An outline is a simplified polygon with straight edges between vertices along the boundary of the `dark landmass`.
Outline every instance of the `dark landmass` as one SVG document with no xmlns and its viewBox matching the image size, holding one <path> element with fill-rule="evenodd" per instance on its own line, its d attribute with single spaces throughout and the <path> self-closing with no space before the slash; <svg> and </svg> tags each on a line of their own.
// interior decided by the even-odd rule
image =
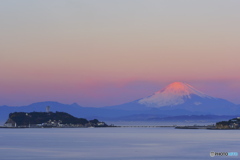
<svg viewBox="0 0 240 160">
<path fill-rule="evenodd" d="M 9 114 L 9 117 L 4 126 L 7 127 L 28 127 L 32 128 L 41 127 L 57 127 L 61 128 L 70 127 L 108 127 L 108 126 L 105 122 L 101 122 L 96 119 L 92 120 L 88 120 L 84 118 L 77 118 L 67 113 L 63 112 L 29 112 L 31 113 L 23 112 L 15 112 Z"/>
<path fill-rule="evenodd" d="M 240 117 L 236 117 L 238 118 L 229 119 L 231 120 L 218 122 L 216 124 L 216 129 L 240 129 Z"/>
<path fill-rule="evenodd" d="M 100 119 L 103 121 L 120 121 L 118 120 L 125 121 L 170 121 L 168 122 L 175 121 L 197 121 L 195 122 L 207 121 L 216 122 L 237 117 L 236 113 L 239 113 L 240 109 L 240 105 L 235 105 L 232 108 L 230 104 L 227 108 L 227 106 L 223 109 L 218 105 L 211 104 L 216 107 L 210 110 L 208 108 L 204 108 L 200 111 L 190 110 L 180 106 L 153 108 L 144 106 L 137 103 L 139 101 L 135 101 L 124 105 L 97 108 L 91 107 L 82 107 L 76 103 L 70 104 L 62 104 L 62 103 L 47 101 L 49 102 L 40 102 L 25 106 L 17 106 L 13 107 L 7 106 L 0 106 L 0 122 L 4 122 L 8 117 L 9 114 L 15 112 L 42 112 L 46 111 L 46 106 L 51 106 L 51 111 L 54 112 L 58 111 L 61 112 L 65 112 L 70 114 L 74 116 L 89 119 Z M 197 106 L 189 104 L 187 105 L 196 108 L 202 108 L 201 105 Z M 226 110 L 230 110 L 227 112 Z M 191 116 L 187 115 L 193 115 Z"/>
<path fill-rule="evenodd" d="M 217 121 L 216 125 L 200 126 L 195 125 L 193 126 L 176 126 L 175 129 L 206 129 L 221 130 L 227 130 L 232 129 L 236 130 L 237 128 L 239 131 L 240 127 L 240 117 L 236 117 L 238 118 L 229 119 L 231 120 L 218 122 Z"/>
</svg>

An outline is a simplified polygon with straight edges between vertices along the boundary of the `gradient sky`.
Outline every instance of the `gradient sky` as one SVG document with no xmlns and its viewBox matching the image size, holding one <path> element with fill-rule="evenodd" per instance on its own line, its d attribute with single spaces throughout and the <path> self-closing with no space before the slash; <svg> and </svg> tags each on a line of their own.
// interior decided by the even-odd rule
<svg viewBox="0 0 240 160">
<path fill-rule="evenodd" d="M 64 103 L 72 103 L 76 102 L 83 106 L 97 107 L 124 103 L 150 95 L 170 83 L 176 81 L 186 82 L 208 95 L 227 99 L 235 103 L 240 103 L 240 9 L 240 0 L 203 0 L 199 1 L 187 0 L 175 0 L 170 1 L 164 0 L 114 0 L 50 0 L 12 0 L 0 2 L 0 105 L 10 105 L 14 106 L 25 105 L 41 101 L 56 101 Z"/>
</svg>

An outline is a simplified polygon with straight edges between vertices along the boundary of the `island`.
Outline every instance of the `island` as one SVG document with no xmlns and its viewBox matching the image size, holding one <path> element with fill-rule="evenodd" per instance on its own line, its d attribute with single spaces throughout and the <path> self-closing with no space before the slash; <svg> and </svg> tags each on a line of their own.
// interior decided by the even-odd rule
<svg viewBox="0 0 240 160">
<path fill-rule="evenodd" d="M 216 124 L 216 129 L 240 129 L 240 117 L 236 117 L 238 118 L 229 119 L 231 120 L 218 122 Z"/>
<path fill-rule="evenodd" d="M 230 129 L 238 129 L 239 131 L 240 127 L 240 117 L 236 117 L 238 118 L 234 118 L 227 121 L 224 121 L 218 122 L 214 125 L 200 126 L 196 125 L 192 126 L 176 126 L 175 129 L 205 129 L 220 130 L 227 129 L 225 130 Z"/>
<path fill-rule="evenodd" d="M 109 127 L 113 125 L 108 126 L 105 122 L 100 122 L 98 119 L 88 120 L 84 118 L 77 118 L 67 113 L 63 112 L 29 112 L 31 113 L 23 112 L 15 112 L 9 114 L 9 118 L 8 119 L 4 125 L 4 127 L 9 128 L 72 128 L 93 127 Z"/>
</svg>

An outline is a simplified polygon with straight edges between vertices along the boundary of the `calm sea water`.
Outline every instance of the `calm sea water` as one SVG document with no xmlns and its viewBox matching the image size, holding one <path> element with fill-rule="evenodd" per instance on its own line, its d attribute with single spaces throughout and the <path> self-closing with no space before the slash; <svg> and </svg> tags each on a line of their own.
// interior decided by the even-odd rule
<svg viewBox="0 0 240 160">
<path fill-rule="evenodd" d="M 82 160 L 157 160 L 161 159 L 166 160 L 172 160 L 179 159 L 183 160 L 190 159 L 188 160 L 217 159 L 235 159 L 240 157 L 210 157 L 210 151 L 221 152 L 240 152 L 240 130 L 189 130 L 169 128 L 90 128 L 60 129 L 54 128 L 56 129 L 0 129 L 0 160 Z"/>
</svg>

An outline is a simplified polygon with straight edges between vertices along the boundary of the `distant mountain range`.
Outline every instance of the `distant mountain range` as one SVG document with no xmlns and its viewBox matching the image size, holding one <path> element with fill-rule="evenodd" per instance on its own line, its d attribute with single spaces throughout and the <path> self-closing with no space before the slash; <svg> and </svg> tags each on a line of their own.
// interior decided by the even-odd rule
<svg viewBox="0 0 240 160">
<path fill-rule="evenodd" d="M 195 115 L 199 115 L 203 114 L 204 115 L 208 114 L 219 115 L 225 115 L 240 114 L 240 106 L 226 100 L 209 96 L 199 91 L 188 84 L 180 82 L 174 82 L 163 89 L 157 92 L 150 96 L 128 103 L 120 105 L 107 107 L 113 109 L 128 110 L 126 111 L 132 110 L 141 111 L 139 110 L 149 111 L 153 110 L 157 113 L 161 114 L 174 115 L 188 115 L 190 114 Z"/>
<path fill-rule="evenodd" d="M 189 120 L 189 115 L 194 115 L 199 117 L 199 115 L 209 115 L 200 117 L 200 119 L 207 119 L 211 116 L 216 118 L 216 117 L 228 115 L 229 116 L 235 116 L 240 115 L 240 105 L 237 105 L 226 100 L 209 96 L 199 91 L 188 84 L 180 82 L 174 82 L 163 89 L 147 97 L 127 103 L 119 105 L 98 108 L 90 107 L 83 107 L 75 103 L 71 104 L 64 104 L 56 102 L 44 102 L 34 103 L 30 105 L 26 106 L 13 107 L 5 106 L 0 106 L 0 121 L 5 121 L 7 118 L 9 113 L 16 112 L 30 112 L 34 111 L 39 112 L 45 112 L 47 106 L 50 106 L 50 110 L 54 112 L 57 111 L 61 111 L 66 112 L 76 117 L 91 119 L 97 118 L 100 120 L 155 120 L 184 119 L 182 116 L 186 116 Z"/>
</svg>

